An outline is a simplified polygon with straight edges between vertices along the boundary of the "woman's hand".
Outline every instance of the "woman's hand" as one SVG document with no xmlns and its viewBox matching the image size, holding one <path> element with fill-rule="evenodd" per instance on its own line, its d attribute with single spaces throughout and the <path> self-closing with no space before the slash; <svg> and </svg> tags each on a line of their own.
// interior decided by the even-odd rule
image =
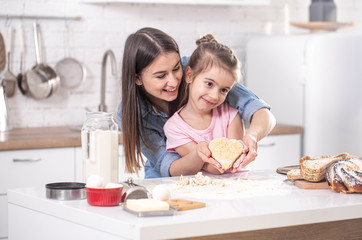
<svg viewBox="0 0 362 240">
<path fill-rule="evenodd" d="M 242 162 L 239 166 L 238 169 L 244 168 L 253 161 L 254 161 L 258 154 L 257 155 L 258 142 L 269 134 L 275 126 L 276 122 L 274 115 L 266 108 L 262 108 L 255 112 L 252 118 L 251 124 L 245 132 L 245 134 L 242 140 L 245 144 L 247 148 L 246 156 Z"/>
<path fill-rule="evenodd" d="M 253 161 L 254 161 L 258 154 L 257 153 L 257 139 L 254 137 L 250 135 L 245 135 L 243 139 L 243 141 L 246 146 L 244 153 L 246 155 L 239 166 L 238 165 L 238 170 L 239 170 L 245 167 L 250 163 Z"/>
<path fill-rule="evenodd" d="M 243 151 L 239 158 L 235 161 L 230 170 L 231 173 L 239 172 L 239 171 L 243 170 L 243 166 L 240 164 L 244 161 L 245 157 L 249 150 L 247 146 L 243 141 L 239 140 L 239 142 L 241 142 L 243 146 Z"/>
</svg>

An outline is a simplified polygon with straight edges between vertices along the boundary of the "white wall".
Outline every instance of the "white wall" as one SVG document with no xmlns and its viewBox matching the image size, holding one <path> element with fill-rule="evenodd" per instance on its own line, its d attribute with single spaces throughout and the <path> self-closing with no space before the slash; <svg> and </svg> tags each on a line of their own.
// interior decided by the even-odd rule
<svg viewBox="0 0 362 240">
<path fill-rule="evenodd" d="M 49 16 L 58 16 L 63 17 L 82 16 L 82 21 L 47 20 L 41 19 L 37 20 L 41 27 L 45 56 L 45 62 L 52 66 L 64 57 L 64 42 L 66 27 L 68 23 L 71 42 L 71 56 L 84 63 L 88 72 L 88 76 L 84 84 L 73 90 L 60 89 L 52 97 L 42 100 L 36 100 L 22 95 L 18 89 L 14 97 L 6 99 L 9 111 L 10 126 L 17 127 L 52 126 L 82 124 L 85 118 L 85 107 L 96 110 L 99 103 L 100 89 L 101 62 L 104 51 L 111 48 L 116 54 L 119 70 L 121 65 L 124 43 L 128 35 L 141 27 L 150 26 L 162 29 L 176 39 L 179 44 L 182 55 L 189 55 L 195 47 L 194 43 L 197 38 L 207 33 L 213 33 L 219 41 L 234 48 L 240 58 L 245 61 L 244 51 L 247 40 L 256 35 L 275 34 L 307 34 L 308 31 L 289 26 L 289 22 L 308 22 L 308 8 L 310 1 L 302 0 L 271 0 L 271 4 L 267 6 L 206 6 L 143 4 L 106 4 L 102 5 L 88 4 L 81 0 L 0 0 L 0 15 Z M 362 0 L 335 0 L 337 7 L 337 17 L 340 22 L 348 22 L 355 21 L 358 25 L 340 31 L 362 31 Z M 25 70 L 30 69 L 35 63 L 35 56 L 32 29 L 32 25 L 35 20 L 0 18 L 0 31 L 6 38 L 6 21 L 14 27 L 23 25 L 26 35 L 26 55 Z M 120 84 L 119 75 L 116 79 L 111 76 L 110 65 L 108 65 L 106 102 L 110 112 L 115 110 L 120 100 Z M 19 34 L 15 34 L 11 70 L 18 75 L 20 61 Z"/>
</svg>

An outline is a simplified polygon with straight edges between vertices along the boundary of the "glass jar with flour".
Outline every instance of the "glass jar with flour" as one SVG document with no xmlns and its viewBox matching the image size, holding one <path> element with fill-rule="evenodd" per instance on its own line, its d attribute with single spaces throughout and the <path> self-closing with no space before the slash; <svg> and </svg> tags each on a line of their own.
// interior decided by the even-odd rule
<svg viewBox="0 0 362 240">
<path fill-rule="evenodd" d="M 113 117 L 113 113 L 99 112 L 87 112 L 87 118 L 82 127 L 81 133 L 82 145 L 83 173 L 83 180 L 86 182 L 89 176 L 93 175 L 97 175 L 103 178 L 104 183 L 118 183 L 118 173 L 119 169 L 118 167 L 119 155 L 118 126 Z"/>
</svg>

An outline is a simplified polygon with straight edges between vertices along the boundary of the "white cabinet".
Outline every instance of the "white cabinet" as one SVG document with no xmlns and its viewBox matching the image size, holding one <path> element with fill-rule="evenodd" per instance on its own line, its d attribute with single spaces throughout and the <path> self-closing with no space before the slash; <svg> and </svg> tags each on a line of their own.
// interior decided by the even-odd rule
<svg viewBox="0 0 362 240">
<path fill-rule="evenodd" d="M 271 170 L 275 170 L 280 167 L 292 165 L 298 165 L 301 154 L 301 134 L 291 134 L 289 135 L 276 135 L 268 136 L 260 141 L 259 140 L 258 147 L 258 155 L 255 161 L 249 164 L 248 166 L 250 170 L 264 170 L 266 169 Z"/>
<path fill-rule="evenodd" d="M 71 181 L 75 181 L 75 151 L 73 147 L 69 148 L 62 148 L 44 149 L 28 150 L 6 151 L 0 151 L 0 234 L 0 238 L 7 238 L 7 190 L 12 188 L 35 187 L 45 187 L 45 184 L 52 182 Z"/>
<path fill-rule="evenodd" d="M 138 175 L 135 173 L 126 173 L 125 168 L 125 159 L 124 154 L 123 147 L 121 144 L 119 147 L 119 181 L 121 182 L 125 181 L 130 177 L 132 177 L 134 179 L 144 179 L 144 168 L 142 167 L 139 171 Z M 144 159 L 146 160 L 145 156 Z"/>
</svg>

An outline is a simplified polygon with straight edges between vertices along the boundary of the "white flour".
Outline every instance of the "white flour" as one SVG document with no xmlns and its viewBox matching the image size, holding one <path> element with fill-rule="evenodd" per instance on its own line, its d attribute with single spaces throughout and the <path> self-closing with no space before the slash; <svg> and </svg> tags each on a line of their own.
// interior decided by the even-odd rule
<svg viewBox="0 0 362 240">
<path fill-rule="evenodd" d="M 183 185 L 178 185 L 177 183 L 167 184 L 171 191 L 172 198 L 187 198 L 185 197 L 204 199 L 229 199 L 251 197 L 253 196 L 274 195 L 284 194 L 289 192 L 294 189 L 295 191 L 295 187 L 284 182 L 280 179 L 250 179 L 238 177 L 228 178 L 218 178 L 214 176 L 212 178 L 214 182 L 216 181 L 219 185 L 205 185 L 201 186 Z"/>
</svg>

